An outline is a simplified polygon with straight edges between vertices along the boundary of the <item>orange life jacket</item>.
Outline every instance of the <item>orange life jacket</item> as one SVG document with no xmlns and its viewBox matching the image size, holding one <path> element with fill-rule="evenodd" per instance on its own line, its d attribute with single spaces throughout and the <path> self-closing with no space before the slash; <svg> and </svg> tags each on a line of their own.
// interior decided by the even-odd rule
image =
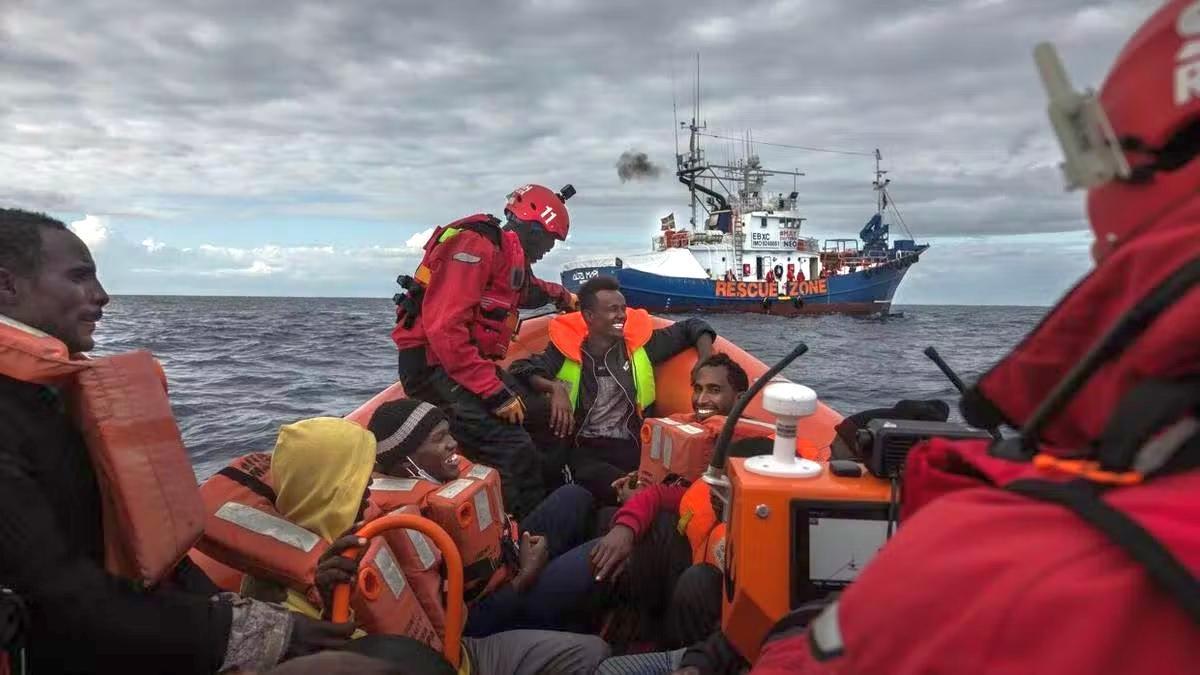
<svg viewBox="0 0 1200 675">
<path fill-rule="evenodd" d="M 388 513 L 404 506 L 418 506 L 422 515 L 441 525 L 456 543 L 464 564 L 466 598 L 473 601 L 493 591 L 512 576 L 515 559 L 505 550 L 513 548 L 515 526 L 504 512 L 498 472 L 490 467 L 463 462 L 460 466 L 460 478 L 442 485 L 418 478 L 396 478 L 377 474 L 370 486 L 372 502 Z"/>
<path fill-rule="evenodd" d="M 692 551 L 692 564 L 708 563 L 723 569 L 725 561 L 725 524 L 719 522 L 711 504 L 709 485 L 702 481 L 697 481 L 689 487 L 680 501 L 678 530 L 687 537 Z"/>
<path fill-rule="evenodd" d="M 388 513 L 408 505 L 416 505 L 423 508 L 429 494 L 438 488 L 439 484 L 418 478 L 402 477 L 395 477 L 380 473 L 375 473 L 369 485 L 370 495 L 370 501 L 383 511 Z"/>
<path fill-rule="evenodd" d="M 669 475 L 675 475 L 692 482 L 697 481 L 710 463 L 717 439 L 726 420 L 725 416 L 713 415 L 700 422 L 695 421 L 695 414 L 678 414 L 665 418 L 647 418 L 643 423 L 641 434 L 642 453 L 638 471 L 640 483 L 660 483 Z M 742 417 L 736 424 L 731 442 L 757 437 L 774 438 L 774 424 Z M 813 445 L 808 440 L 798 441 L 798 449 L 802 444 Z"/>
<path fill-rule="evenodd" d="M 415 590 L 409 583 L 396 556 L 383 536 L 372 539 L 360 563 L 357 585 L 351 596 L 351 605 L 356 623 L 369 634 L 389 634 L 409 636 L 427 644 L 434 649 L 441 649 L 441 641 L 416 594 Z"/>
<path fill-rule="evenodd" d="M 285 519 L 278 513 L 270 474 L 271 458 L 270 453 L 252 453 L 236 460 L 209 479 L 201 488 L 209 514 L 204 536 L 196 547 L 216 561 L 253 577 L 284 585 L 305 595 L 314 606 L 320 601 L 314 586 L 315 567 L 329 545 L 320 536 Z M 440 641 L 417 593 L 419 589 L 429 597 L 431 583 L 426 575 L 419 585 L 411 584 L 404 571 L 406 564 L 416 568 L 419 564 L 402 558 L 390 547 L 388 537 L 382 536 L 372 540 L 362 559 L 355 592 L 351 594 L 351 604 L 357 624 L 369 633 L 407 635 L 440 649 Z M 432 562 L 424 567 L 433 574 L 432 597 L 436 599 L 440 581 L 436 564 Z M 372 504 L 364 518 L 369 521 L 384 513 Z M 413 549 L 409 541 L 409 548 L 403 549 L 406 554 Z"/>
<path fill-rule="evenodd" d="M 215 560 L 252 576 L 280 583 L 300 592 L 305 592 L 312 586 L 317 562 L 328 546 L 320 536 L 284 519 L 275 508 L 275 495 L 270 476 L 271 455 L 267 453 L 252 453 L 239 458 L 206 481 L 200 489 L 208 515 L 203 536 L 197 544 L 198 549 Z"/>
<path fill-rule="evenodd" d="M 444 635 L 446 613 L 442 579 L 444 559 L 440 550 L 423 534 L 415 530 L 402 530 L 396 529 L 385 532 L 382 537 L 396 555 L 402 572 L 410 584 L 436 635 Z M 421 508 L 416 505 L 405 505 L 386 514 L 403 513 L 422 516 Z"/>
<path fill-rule="evenodd" d="M 82 432 L 96 474 L 101 498 L 106 570 L 148 588 L 158 583 L 178 564 L 198 538 L 203 528 L 204 512 L 191 464 L 170 408 L 164 372 L 149 352 L 139 351 L 96 359 L 72 358 L 63 342 L 51 337 L 39 337 L 15 327 L 0 324 L 0 373 L 15 380 L 61 388 L 71 416 Z"/>
</svg>

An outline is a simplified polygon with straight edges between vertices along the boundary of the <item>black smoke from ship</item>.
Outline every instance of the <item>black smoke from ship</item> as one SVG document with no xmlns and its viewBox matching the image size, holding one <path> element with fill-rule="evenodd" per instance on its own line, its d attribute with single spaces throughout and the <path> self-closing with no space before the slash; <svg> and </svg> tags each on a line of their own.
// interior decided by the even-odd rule
<svg viewBox="0 0 1200 675">
<path fill-rule="evenodd" d="M 662 174 L 662 168 L 650 161 L 646 153 L 634 150 L 629 150 L 622 153 L 615 166 L 622 184 L 631 180 L 643 180 L 656 179 Z"/>
</svg>

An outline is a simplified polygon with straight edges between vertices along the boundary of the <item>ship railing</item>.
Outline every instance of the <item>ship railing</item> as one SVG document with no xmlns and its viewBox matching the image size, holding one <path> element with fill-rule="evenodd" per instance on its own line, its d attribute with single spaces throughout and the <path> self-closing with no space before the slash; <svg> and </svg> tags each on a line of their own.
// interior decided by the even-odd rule
<svg viewBox="0 0 1200 675">
<path fill-rule="evenodd" d="M 796 250 L 803 252 L 819 252 L 819 244 L 817 238 L 801 238 L 796 241 Z"/>
</svg>

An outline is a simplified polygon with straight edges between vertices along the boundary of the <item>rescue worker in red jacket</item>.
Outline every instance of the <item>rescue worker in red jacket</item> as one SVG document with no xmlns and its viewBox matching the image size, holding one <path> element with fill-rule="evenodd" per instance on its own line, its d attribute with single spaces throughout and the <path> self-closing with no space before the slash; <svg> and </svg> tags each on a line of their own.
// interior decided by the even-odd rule
<svg viewBox="0 0 1200 675">
<path fill-rule="evenodd" d="M 397 296 L 397 323 L 391 335 L 399 351 L 398 375 L 408 395 L 445 408 L 450 415 L 454 436 L 463 443 L 464 453 L 471 459 L 497 468 L 501 474 L 506 506 L 519 517 L 529 512 L 544 496 L 543 478 L 533 442 L 522 425 L 527 409 L 517 384 L 493 362 L 504 358 L 518 322 L 518 309 L 554 303 L 561 309 L 574 309 L 576 298 L 560 285 L 536 279 L 529 268 L 568 235 L 569 219 L 565 201 L 576 192 L 569 184 L 558 193 L 539 185 L 523 185 L 508 195 L 504 225 L 491 215 L 477 213 L 435 230 L 425 246 L 424 256 L 413 277 L 400 277 L 408 293 Z"/>
<path fill-rule="evenodd" d="M 1200 661 L 1200 444 L 1197 413 L 1200 400 L 1200 169 L 1200 1 L 1172 0 L 1150 17 L 1120 53 L 1097 99 L 1073 96 L 1064 78 L 1048 80 L 1056 122 L 1071 183 L 1087 188 L 1095 268 L 1067 294 L 1030 335 L 968 391 L 961 404 L 965 419 L 978 427 L 1002 424 L 1022 428 L 1022 436 L 998 442 L 932 440 L 912 449 L 906 466 L 900 529 L 854 583 L 814 618 L 789 616 L 767 640 L 753 673 L 1066 673 L 1193 672 Z M 1039 49 L 1044 73 L 1059 74 L 1053 51 Z"/>
</svg>

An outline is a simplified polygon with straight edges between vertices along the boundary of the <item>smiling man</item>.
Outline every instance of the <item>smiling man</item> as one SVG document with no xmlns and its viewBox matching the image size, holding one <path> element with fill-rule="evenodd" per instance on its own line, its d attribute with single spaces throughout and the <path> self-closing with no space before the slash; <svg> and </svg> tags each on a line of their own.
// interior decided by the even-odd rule
<svg viewBox="0 0 1200 675">
<path fill-rule="evenodd" d="M 111 486 L 120 475 L 100 474 L 91 455 L 124 451 L 132 441 L 122 436 L 120 447 L 88 446 L 81 429 L 72 409 L 97 400 L 97 387 L 83 381 L 74 363 L 94 347 L 93 333 L 109 300 L 87 246 L 59 220 L 18 209 L 0 209 L 0 588 L 10 589 L 30 610 L 25 654 L 32 673 L 144 672 L 203 673 L 271 666 L 283 658 L 341 644 L 349 634 L 349 627 L 290 616 L 275 606 L 216 594 L 217 588 L 185 558 L 147 590 L 107 569 L 115 553 L 149 540 L 148 534 L 110 525 L 106 504 L 121 501 Z M 126 409 L 153 401 L 135 394 L 166 396 L 156 385 L 145 392 L 105 388 L 106 403 L 114 409 Z M 131 372 L 97 359 L 91 367 L 126 376 Z M 67 390 L 79 406 L 67 406 Z M 164 454 L 172 449 L 165 444 L 156 446 Z"/>
<path fill-rule="evenodd" d="M 617 503 L 612 483 L 637 467 L 640 457 L 639 435 L 643 417 L 654 416 L 655 387 L 654 366 L 691 347 L 696 347 L 701 362 L 709 357 L 716 332 L 702 319 L 692 318 L 655 330 L 650 315 L 643 310 L 628 309 L 617 279 L 601 275 L 585 283 L 579 293 L 580 312 L 556 317 L 549 326 L 550 344 L 543 353 L 512 363 L 510 373 L 551 398 L 550 430 L 569 445 L 570 467 L 576 481 L 588 488 L 603 506 Z"/>
</svg>

